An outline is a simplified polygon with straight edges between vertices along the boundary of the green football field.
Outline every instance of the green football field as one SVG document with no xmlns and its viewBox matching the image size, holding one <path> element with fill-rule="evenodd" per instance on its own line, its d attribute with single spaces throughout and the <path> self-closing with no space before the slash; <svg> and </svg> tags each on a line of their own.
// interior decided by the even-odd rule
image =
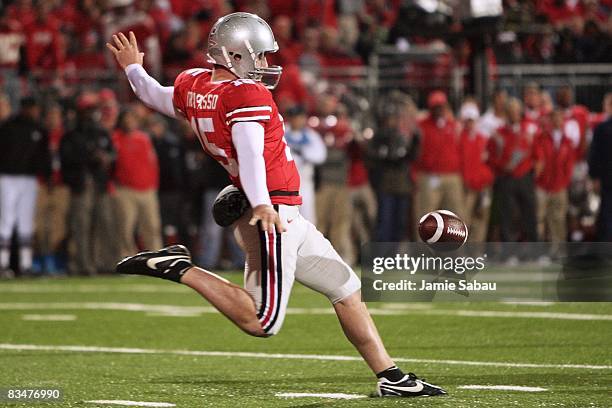
<svg viewBox="0 0 612 408">
<path fill-rule="evenodd" d="M 345 339 L 326 299 L 296 283 L 283 329 L 277 336 L 267 339 L 252 338 L 242 333 L 185 286 L 142 277 L 108 277 L 85 279 L 30 280 L 0 282 L 0 388 L 61 388 L 64 394 L 62 403 L 0 403 L 2 407 L 115 407 L 122 406 L 90 401 L 126 401 L 166 403 L 158 406 L 197 407 L 612 407 L 612 304 L 590 303 L 495 304 L 491 303 L 372 303 L 368 305 L 390 352 L 401 367 L 447 389 L 449 396 L 417 399 L 370 398 L 376 381 Z M 531 387 L 535 390 L 473 389 L 473 386 Z M 240 282 L 240 274 L 229 274 L 228 278 Z"/>
</svg>

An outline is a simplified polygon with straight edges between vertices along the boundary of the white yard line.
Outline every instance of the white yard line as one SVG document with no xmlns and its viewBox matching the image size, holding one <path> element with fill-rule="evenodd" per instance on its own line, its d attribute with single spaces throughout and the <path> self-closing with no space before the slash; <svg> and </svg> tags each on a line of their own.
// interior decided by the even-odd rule
<svg viewBox="0 0 612 408">
<path fill-rule="evenodd" d="M 398 310 L 424 310 L 433 308 L 433 303 L 384 303 L 379 306 L 383 309 Z"/>
<path fill-rule="evenodd" d="M 288 392 L 284 393 L 276 393 L 274 396 L 284 398 L 317 398 L 340 399 L 355 399 L 366 398 L 366 395 L 351 394 L 339 393 L 297 393 Z"/>
<path fill-rule="evenodd" d="M 185 306 L 115 302 L 45 302 L 41 303 L 31 302 L 5 302 L 0 304 L 0 310 L 113 310 L 158 313 L 165 315 L 180 315 L 178 316 L 218 313 L 215 308 L 208 306 Z M 447 309 L 411 309 L 379 308 L 373 307 L 368 309 L 372 315 L 434 315 L 468 317 L 520 318 L 554 319 L 563 320 L 612 321 L 612 314 L 595 314 L 552 312 L 508 311 Z M 287 313 L 292 314 L 310 314 L 314 315 L 335 314 L 334 310 L 330 307 L 316 307 L 314 308 L 288 308 Z"/>
<path fill-rule="evenodd" d="M 547 391 L 547 388 L 535 387 L 520 386 L 508 385 L 465 385 L 456 387 L 459 389 L 480 390 L 497 390 L 510 391 L 533 392 L 538 392 Z"/>
<path fill-rule="evenodd" d="M 22 320 L 31 321 L 73 321 L 77 319 L 77 316 L 72 314 L 22 314 Z"/>
<path fill-rule="evenodd" d="M 62 310 L 110 310 L 140 312 L 165 313 L 169 314 L 174 313 L 201 313 L 218 313 L 214 307 L 206 306 L 184 306 L 166 305 L 116 302 L 44 302 L 40 303 L 34 302 L 16 302 L 14 303 L 0 303 L 0 310 Z"/>
<path fill-rule="evenodd" d="M 188 293 L 189 289 L 185 287 L 168 285 L 142 284 L 103 285 L 88 284 L 76 285 L 58 285 L 48 284 L 44 285 L 38 284 L 10 284 L 8 285 L 0 285 L 0 293 Z"/>
<path fill-rule="evenodd" d="M 589 314 L 575 313 L 553 312 L 520 312 L 498 311 L 476 310 L 433 310 L 426 313 L 431 314 L 444 314 L 468 317 L 495 317 L 518 318 L 533 318 L 550 319 L 573 320 L 609 321 L 612 321 L 612 315 L 604 314 Z"/>
<path fill-rule="evenodd" d="M 332 355 L 302 354 L 292 354 L 249 352 L 205 351 L 149 349 L 139 348 L 123 348 L 73 345 L 41 345 L 0 343 L 0 350 L 35 351 L 55 351 L 128 354 L 162 354 L 196 356 L 277 359 L 340 361 L 363 361 L 360 357 L 354 356 Z M 559 364 L 519 363 L 483 361 L 448 360 L 401 358 L 394 358 L 394 361 L 401 362 L 428 364 L 505 367 L 514 368 L 543 368 L 566 369 L 612 370 L 612 365 Z"/>
<path fill-rule="evenodd" d="M 85 403 L 107 405 L 131 406 L 138 407 L 174 407 L 177 405 L 172 403 L 158 402 L 145 402 L 139 401 L 117 400 L 92 400 L 90 401 L 84 401 Z"/>
<path fill-rule="evenodd" d="M 503 304 L 513 305 L 520 306 L 531 306 L 546 307 L 554 305 L 559 303 L 548 301 L 529 300 L 513 299 L 507 299 L 500 302 Z"/>
</svg>

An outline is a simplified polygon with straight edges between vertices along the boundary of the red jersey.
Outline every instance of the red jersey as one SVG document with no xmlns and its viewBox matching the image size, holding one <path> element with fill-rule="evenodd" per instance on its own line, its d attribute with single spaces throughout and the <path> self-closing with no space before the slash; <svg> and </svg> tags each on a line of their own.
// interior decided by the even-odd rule
<svg viewBox="0 0 612 408">
<path fill-rule="evenodd" d="M 536 160 L 540 162 L 543 166 L 541 172 L 537 175 L 536 180 L 538 187 L 550 193 L 555 193 L 567 189 L 571 181 L 577 153 L 575 149 L 575 145 L 567 134 L 561 130 L 553 130 L 540 134 L 536 139 L 534 145 L 534 153 Z"/>
<path fill-rule="evenodd" d="M 521 178 L 533 169 L 533 145 L 534 139 L 538 130 L 536 125 L 528 121 L 524 120 L 519 124 L 514 125 L 508 124 L 497 130 L 497 134 L 492 137 L 489 141 L 488 147 L 489 151 L 489 162 L 499 175 L 509 174 L 514 178 Z"/>
<path fill-rule="evenodd" d="M 430 116 L 428 116 L 419 122 L 419 126 L 422 134 L 421 141 L 421 152 L 417 164 L 418 170 L 425 172 L 439 174 L 460 173 L 461 167 L 459 149 L 459 137 L 457 123 L 453 120 L 443 119 L 435 120 Z"/>
<path fill-rule="evenodd" d="M 127 134 L 121 130 L 116 130 L 112 136 L 112 141 L 116 150 L 117 154 L 115 165 L 114 179 L 119 185 L 139 191 L 146 191 L 159 188 L 159 168 L 158 159 L 152 143 L 148 135 L 138 130 L 131 132 L 131 134 Z"/>
<path fill-rule="evenodd" d="M 187 118 L 206 152 L 224 167 L 228 172 L 235 187 L 241 187 L 238 169 L 238 160 L 237 153 L 232 141 L 231 127 L 236 123 L 248 121 L 260 123 L 264 128 L 265 133 L 264 146 L 264 159 L 266 167 L 266 179 L 268 190 L 271 194 L 272 204 L 301 205 L 302 199 L 298 194 L 300 183 L 299 174 L 284 137 L 284 124 L 269 90 L 260 83 L 249 79 L 241 79 L 212 82 L 212 71 L 198 68 L 182 72 L 175 80 L 173 101 L 175 108 Z"/>
</svg>

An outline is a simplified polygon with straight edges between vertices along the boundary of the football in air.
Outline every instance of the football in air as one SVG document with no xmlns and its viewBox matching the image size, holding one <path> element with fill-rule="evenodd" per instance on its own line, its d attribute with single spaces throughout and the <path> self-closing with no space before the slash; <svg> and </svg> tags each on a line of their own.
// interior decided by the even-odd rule
<svg viewBox="0 0 612 408">
<path fill-rule="evenodd" d="M 465 223 L 457 215 L 450 211 L 446 210 L 436 210 L 426 214 L 420 219 L 418 230 L 421 240 L 431 247 L 437 250 L 450 251 L 458 249 L 467 241 L 468 235 L 468 229 Z"/>
</svg>

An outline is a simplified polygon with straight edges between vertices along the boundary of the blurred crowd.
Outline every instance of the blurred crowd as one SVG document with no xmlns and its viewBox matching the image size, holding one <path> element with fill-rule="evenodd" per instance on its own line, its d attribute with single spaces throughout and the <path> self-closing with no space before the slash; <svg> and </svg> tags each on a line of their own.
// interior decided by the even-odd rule
<svg viewBox="0 0 612 408">
<path fill-rule="evenodd" d="M 499 34 L 501 42 L 496 48 L 496 55 L 499 63 L 588 63 L 612 61 L 612 0 L 548 0 L 534 1 L 506 0 L 504 4 L 504 16 L 503 31 Z"/>
<path fill-rule="evenodd" d="M 237 10 L 254 12 L 270 21 L 281 50 L 269 62 L 284 66 L 283 75 L 274 96 L 285 119 L 286 138 L 302 176 L 303 215 L 318 226 L 350 264 L 358 261 L 361 243 L 416 240 L 416 220 L 430 210 L 445 208 L 454 211 L 468 223 L 471 241 L 612 240 L 611 94 L 593 112 L 575 103 L 571 86 L 549 89 L 530 82 L 518 96 L 496 89 L 489 107 L 482 107 L 469 96 L 451 105 L 444 91 L 429 92 L 416 99 L 395 89 L 372 101 L 325 77 L 325 69 L 361 67 L 379 46 L 448 42 L 451 51 L 436 62 L 442 72 L 452 58 L 460 66 L 471 52 L 469 41 L 418 35 L 406 29 L 406 15 L 414 2 L 395 0 L 304 0 L 298 1 L 224 0 L 16 0 L 2 2 L 0 14 L 0 255 L 0 276 L 65 273 L 90 275 L 110 272 L 117 260 L 140 249 L 180 242 L 189 245 L 199 266 L 217 269 L 241 269 L 244 259 L 230 232 L 215 225 L 210 212 L 215 196 L 229 181 L 223 168 L 205 155 L 189 124 L 164 118 L 124 95 L 116 85 L 126 82 L 102 46 L 113 32 L 133 30 L 146 53 L 145 64 L 150 73 L 168 85 L 184 69 L 208 65 L 203 52 L 208 31 L 218 16 Z M 522 1 L 507 0 L 498 42 L 489 50 L 490 63 L 609 62 L 612 30 L 611 1 L 568 0 Z M 450 30 L 460 31 L 460 21 L 454 21 Z"/>
<path fill-rule="evenodd" d="M 464 32 L 463 19 L 451 11 L 461 9 L 459 0 L 441 1 L 450 11 L 439 23 L 443 30 L 429 29 L 423 23 L 434 24 L 416 0 L 37 0 L 1 0 L 0 5 L 0 69 L 5 90 L 16 108 L 20 95 L 41 84 L 51 87 L 61 94 L 73 92 L 76 86 L 110 75 L 117 67 L 104 50 L 104 44 L 114 32 L 133 30 L 142 45 L 148 70 L 157 78 L 169 83 L 183 69 L 206 65 L 204 51 L 209 29 L 219 16 L 234 11 L 254 12 L 271 23 L 280 47 L 272 62 L 285 67 L 284 77 L 276 93 L 283 106 L 297 103 L 312 108 L 322 71 L 335 68 L 358 67 L 368 64 L 369 56 L 383 45 L 391 45 L 404 51 L 415 45 L 444 49 L 425 73 L 444 78 L 448 77 L 450 66 L 469 66 L 475 43 Z M 499 63 L 537 63 L 612 62 L 612 0 L 504 0 L 504 16 L 498 23 L 497 41 L 491 41 L 487 51 L 491 67 Z M 423 75 L 418 64 L 412 67 L 413 74 Z"/>
<path fill-rule="evenodd" d="M 297 104 L 285 112 L 286 140 L 302 176 L 303 215 L 318 226 L 348 262 L 357 263 L 361 244 L 371 241 L 392 242 L 416 240 L 416 222 L 424 213 L 441 208 L 455 212 L 468 223 L 470 241 L 612 241 L 612 93 L 607 94 L 598 113 L 574 103 L 570 86 L 559 88 L 553 98 L 533 82 L 524 87 L 522 98 L 511 97 L 501 88 L 494 93 L 491 106 L 483 113 L 474 98 L 466 98 L 457 112 L 452 110 L 443 91 L 430 92 L 425 109 L 420 110 L 409 95 L 393 90 L 378 114 L 376 127 L 355 130 L 343 104 L 334 95 L 326 95 L 313 115 Z M 120 107 L 113 92 L 105 88 L 99 92 L 84 91 L 71 107 L 23 97 L 19 110 L 12 114 L 6 95 L 0 95 L 0 269 L 4 276 L 12 276 L 12 269 L 27 273 L 96 274 L 110 272 L 116 260 L 140 250 L 180 242 L 190 246 L 198 263 L 206 268 L 239 268 L 244 261 L 230 231 L 217 226 L 210 216 L 215 195 L 230 182 L 223 168 L 204 154 L 188 122 L 170 121 L 136 102 Z"/>
</svg>

